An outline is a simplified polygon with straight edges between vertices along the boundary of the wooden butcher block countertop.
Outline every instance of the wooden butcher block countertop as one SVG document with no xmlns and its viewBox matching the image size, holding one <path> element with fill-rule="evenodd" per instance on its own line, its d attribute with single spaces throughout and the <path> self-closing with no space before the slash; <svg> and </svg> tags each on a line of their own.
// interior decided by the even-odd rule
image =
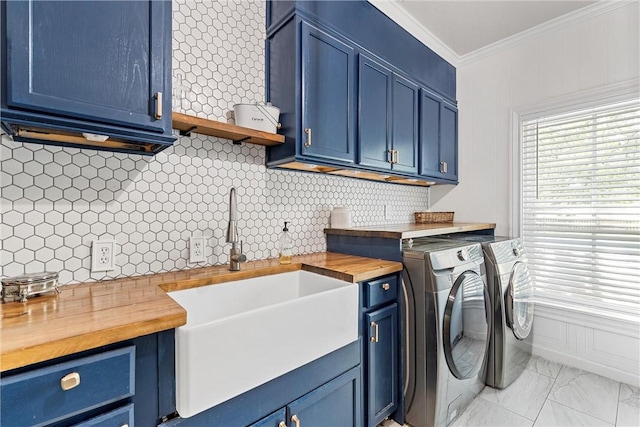
<svg viewBox="0 0 640 427">
<path fill-rule="evenodd" d="M 15 302 L 0 304 L 0 371 L 5 371 L 129 339 L 178 327 L 186 323 L 186 311 L 165 292 L 299 270 L 301 269 L 353 283 L 400 271 L 402 263 L 333 253 L 319 253 L 294 257 L 291 265 L 280 265 L 277 259 L 248 262 L 243 264 L 240 272 L 230 272 L 227 265 L 209 267 L 128 278 L 62 286 L 59 295 L 45 295 L 31 299 L 24 303 Z"/>
<path fill-rule="evenodd" d="M 403 239 L 436 236 L 446 234 L 476 231 L 495 229 L 496 223 L 470 223 L 454 222 L 452 223 L 426 223 L 418 224 L 414 223 L 404 224 L 390 224 L 386 225 L 357 227 L 340 229 L 341 228 L 329 228 L 324 230 L 325 234 L 339 235 L 361 237 L 374 237 L 394 239 Z"/>
</svg>

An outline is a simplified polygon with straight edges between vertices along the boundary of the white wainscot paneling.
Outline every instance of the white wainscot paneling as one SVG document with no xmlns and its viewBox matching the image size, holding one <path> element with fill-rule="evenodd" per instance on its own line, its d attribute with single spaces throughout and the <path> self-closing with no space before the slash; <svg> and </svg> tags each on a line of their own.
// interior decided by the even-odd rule
<svg viewBox="0 0 640 427">
<path fill-rule="evenodd" d="M 541 316 L 536 312 L 536 316 L 534 321 L 533 334 L 533 348 L 548 348 L 565 352 L 569 350 L 568 329 L 567 323 L 548 318 Z"/>
<path fill-rule="evenodd" d="M 536 355 L 577 368 L 638 387 L 640 383 L 640 326 L 586 314 L 579 314 L 557 308 L 537 306 L 533 330 L 532 351 Z"/>
</svg>

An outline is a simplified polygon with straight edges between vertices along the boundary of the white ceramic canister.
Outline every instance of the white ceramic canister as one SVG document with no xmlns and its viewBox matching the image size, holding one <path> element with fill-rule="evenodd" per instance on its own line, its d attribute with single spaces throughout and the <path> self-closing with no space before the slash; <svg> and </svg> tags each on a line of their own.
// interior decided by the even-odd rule
<svg viewBox="0 0 640 427">
<path fill-rule="evenodd" d="M 280 109 L 273 106 L 269 103 L 265 104 L 256 103 L 254 104 L 238 104 L 234 105 L 235 125 L 271 133 L 276 133 L 279 126 L 279 119 Z"/>
<path fill-rule="evenodd" d="M 332 228 L 349 228 L 352 226 L 351 219 L 351 209 L 348 207 L 341 206 L 337 206 L 332 209 L 330 219 L 330 223 Z"/>
</svg>

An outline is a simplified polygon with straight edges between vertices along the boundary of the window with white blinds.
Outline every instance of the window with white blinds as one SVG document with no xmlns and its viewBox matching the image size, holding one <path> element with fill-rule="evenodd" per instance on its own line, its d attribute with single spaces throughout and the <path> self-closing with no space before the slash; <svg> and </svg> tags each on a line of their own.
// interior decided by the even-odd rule
<svg viewBox="0 0 640 427">
<path fill-rule="evenodd" d="M 636 100 L 563 114 L 524 120 L 522 124 L 522 160 L 521 217 L 522 237 L 535 285 L 536 299 L 539 303 L 568 308 L 620 319 L 640 322 L 640 101 Z"/>
</svg>

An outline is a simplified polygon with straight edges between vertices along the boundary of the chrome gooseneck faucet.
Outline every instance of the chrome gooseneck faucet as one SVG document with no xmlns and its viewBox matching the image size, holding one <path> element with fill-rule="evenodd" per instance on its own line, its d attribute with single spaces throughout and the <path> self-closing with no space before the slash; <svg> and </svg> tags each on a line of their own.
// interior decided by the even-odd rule
<svg viewBox="0 0 640 427">
<path fill-rule="evenodd" d="M 226 242 L 232 244 L 230 252 L 230 264 L 229 271 L 239 271 L 241 263 L 246 261 L 246 257 L 242 252 L 242 241 L 239 241 L 239 237 L 237 227 L 237 211 L 236 192 L 235 188 L 231 188 L 230 192 L 229 209 L 229 221 L 227 229 Z M 237 247 L 239 242 L 239 248 Z"/>
</svg>

